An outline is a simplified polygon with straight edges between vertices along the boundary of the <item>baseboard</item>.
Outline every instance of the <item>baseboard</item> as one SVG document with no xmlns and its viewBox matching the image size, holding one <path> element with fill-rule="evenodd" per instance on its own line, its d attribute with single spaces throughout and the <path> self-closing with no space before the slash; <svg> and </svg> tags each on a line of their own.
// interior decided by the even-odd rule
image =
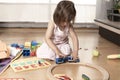
<svg viewBox="0 0 120 80">
<path fill-rule="evenodd" d="M 20 27 L 25 28 L 47 28 L 48 22 L 0 22 L 0 27 L 4 27 L 2 28 L 6 27 L 10 27 L 11 29 L 11 27 L 16 28 L 22 28 Z M 76 28 L 85 28 L 83 27 L 88 28 L 98 28 L 98 26 L 97 26 L 93 23 L 75 23 L 74 26 Z"/>
</svg>

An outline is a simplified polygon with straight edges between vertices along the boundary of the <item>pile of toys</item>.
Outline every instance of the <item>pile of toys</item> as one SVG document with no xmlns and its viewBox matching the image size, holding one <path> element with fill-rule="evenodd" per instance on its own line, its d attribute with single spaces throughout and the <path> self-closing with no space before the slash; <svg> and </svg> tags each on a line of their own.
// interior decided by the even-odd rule
<svg viewBox="0 0 120 80">
<path fill-rule="evenodd" d="M 39 42 L 32 40 L 34 41 L 29 42 L 25 42 L 24 45 L 20 45 L 13 43 L 15 44 L 11 44 L 12 47 L 21 48 L 22 50 L 22 55 L 25 56 L 36 56 L 36 50 L 39 46 L 40 48 L 41 43 L 37 43 Z M 80 62 L 79 58 L 78 58 L 74 60 L 73 61 L 73 57 L 71 56 L 65 56 L 67 57 L 62 57 L 56 58 L 55 62 L 57 63 L 55 64 L 59 64 L 67 62 L 74 62 L 75 63 Z"/>
<path fill-rule="evenodd" d="M 34 41 L 29 42 L 25 42 L 24 45 L 20 45 L 16 43 L 11 44 L 11 47 L 19 48 L 22 49 L 22 55 L 25 56 L 36 56 L 36 50 L 41 44 L 42 43 L 37 43 L 39 42 L 32 40 Z"/>
<path fill-rule="evenodd" d="M 73 61 L 73 57 L 71 56 L 65 56 L 67 57 L 56 58 L 55 62 L 56 60 L 56 64 L 59 64 L 67 62 L 72 62 L 77 63 L 75 62 L 80 62 L 79 58 L 78 58 L 74 60 Z"/>
<path fill-rule="evenodd" d="M 36 41 L 33 41 L 29 42 L 25 42 L 22 54 L 24 55 L 22 56 L 36 56 L 36 50 L 39 46 L 40 48 L 41 43 L 39 43 Z"/>
</svg>

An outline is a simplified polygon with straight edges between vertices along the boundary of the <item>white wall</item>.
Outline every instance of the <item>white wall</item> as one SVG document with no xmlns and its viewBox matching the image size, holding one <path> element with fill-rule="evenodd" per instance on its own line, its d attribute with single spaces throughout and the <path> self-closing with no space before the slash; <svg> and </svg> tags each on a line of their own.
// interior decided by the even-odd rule
<svg viewBox="0 0 120 80">
<path fill-rule="evenodd" d="M 113 0 L 97 0 L 96 5 L 96 18 L 99 19 L 107 19 L 107 11 L 109 8 L 109 10 L 113 8 Z"/>
<path fill-rule="evenodd" d="M 96 6 L 94 5 L 76 5 L 77 14 L 76 18 L 76 22 L 82 22 L 87 23 L 94 22 L 96 11 Z"/>
<path fill-rule="evenodd" d="M 42 5 L 37 4 L 33 5 L 29 4 L 25 5 L 27 4 L 1 4 L 0 7 L 0 12 L 1 10 L 0 15 L 0 21 L 27 21 L 34 22 L 32 21 L 37 22 L 44 22 L 48 21 L 49 15 L 48 16 L 49 10 L 49 6 L 48 5 L 44 5 L 40 4 Z"/>
<path fill-rule="evenodd" d="M 35 3 L 33 4 L 26 4 L 16 3 L 18 4 L 12 3 L 1 3 L 0 6 L 0 22 L 10 22 L 8 21 L 13 22 L 11 21 L 16 22 L 48 22 L 52 15 L 56 6 L 56 4 L 50 4 L 52 5 L 46 4 Z M 94 22 L 95 14 L 96 10 L 96 6 L 94 5 L 86 5 L 76 4 L 75 6 L 77 11 L 76 22 L 76 23 L 83 22 Z"/>
</svg>

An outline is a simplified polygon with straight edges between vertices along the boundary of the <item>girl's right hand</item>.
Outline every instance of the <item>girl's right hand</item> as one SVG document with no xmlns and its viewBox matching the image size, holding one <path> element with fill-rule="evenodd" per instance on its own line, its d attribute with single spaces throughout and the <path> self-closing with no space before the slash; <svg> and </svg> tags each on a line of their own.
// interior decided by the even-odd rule
<svg viewBox="0 0 120 80">
<path fill-rule="evenodd" d="M 62 53 L 58 53 L 58 55 L 61 59 L 61 57 L 64 57 L 67 56 Z"/>
</svg>

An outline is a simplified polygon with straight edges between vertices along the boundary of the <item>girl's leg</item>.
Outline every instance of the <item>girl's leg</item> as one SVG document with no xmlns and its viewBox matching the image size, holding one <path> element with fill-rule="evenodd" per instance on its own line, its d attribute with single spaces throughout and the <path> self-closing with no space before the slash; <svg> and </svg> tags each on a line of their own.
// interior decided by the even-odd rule
<svg viewBox="0 0 120 80">
<path fill-rule="evenodd" d="M 44 43 L 37 49 L 36 54 L 38 58 L 43 58 L 53 60 L 55 60 L 55 53 L 51 50 L 53 49 L 49 48 L 49 46 L 45 43 Z"/>
</svg>

